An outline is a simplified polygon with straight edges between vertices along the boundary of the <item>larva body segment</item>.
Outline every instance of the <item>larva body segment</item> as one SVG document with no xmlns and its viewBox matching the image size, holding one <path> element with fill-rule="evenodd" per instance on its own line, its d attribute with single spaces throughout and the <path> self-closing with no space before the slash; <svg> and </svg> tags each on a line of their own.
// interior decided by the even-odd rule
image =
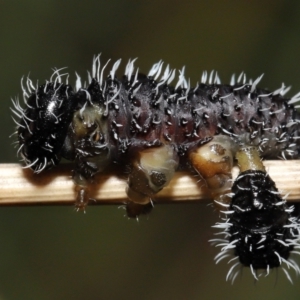
<svg viewBox="0 0 300 300">
<path fill-rule="evenodd" d="M 96 173 L 103 172 L 115 162 L 124 167 L 128 173 L 127 195 L 129 199 L 126 207 L 128 216 L 133 218 L 152 210 L 152 200 L 159 191 L 168 184 L 176 170 L 193 168 L 206 182 L 214 197 L 216 204 L 223 209 L 225 220 L 214 227 L 222 228 L 225 238 L 212 240 L 222 249 L 216 258 L 217 262 L 229 256 L 231 251 L 242 265 L 250 267 L 253 275 L 257 280 L 257 270 L 265 269 L 267 273 L 283 263 L 300 273 L 298 265 L 289 257 L 293 249 L 299 254 L 300 225 L 297 217 L 292 216 L 293 208 L 289 208 L 277 190 L 275 184 L 267 174 L 261 162 L 261 158 L 299 158 L 299 115 L 294 106 L 300 99 L 298 94 L 291 99 L 284 99 L 287 90 L 284 86 L 273 92 L 257 88 L 260 77 L 253 82 L 247 83 L 244 75 L 227 85 L 221 85 L 218 75 L 203 73 L 202 80 L 193 88 L 184 75 L 184 68 L 180 71 L 177 83 L 172 87 L 175 74 L 168 66 L 162 71 L 162 62 L 155 64 L 147 76 L 138 73 L 134 66 L 134 60 L 128 62 L 123 79 L 119 79 L 115 76 L 121 60 L 113 65 L 108 77 L 104 78 L 104 67 L 100 68 L 100 57 L 96 56 L 93 62 L 92 75 L 87 86 L 83 86 L 78 74 L 75 93 L 69 85 L 61 83 L 61 76 L 55 71 L 56 79 L 36 88 L 31 88 L 31 81 L 27 79 L 27 89 L 22 88 L 27 108 L 23 110 L 16 100 L 14 113 L 21 119 L 18 125 L 19 150 L 27 166 L 38 172 L 57 164 L 61 156 L 74 162 L 74 180 L 78 194 L 75 205 L 78 210 L 84 210 L 89 201 L 89 184 Z M 232 186 L 231 179 L 231 168 L 238 162 L 241 172 Z M 228 272 L 227 279 L 234 280 L 237 275 L 235 263 Z M 289 280 L 288 272 L 283 268 Z"/>
<path fill-rule="evenodd" d="M 215 227 L 225 230 L 221 233 L 225 235 L 228 240 L 220 239 L 215 239 L 211 241 L 221 247 L 221 251 L 215 258 L 217 263 L 226 258 L 233 252 L 236 257 L 236 259 L 229 259 L 228 263 L 232 263 L 226 279 L 234 281 L 240 271 L 237 267 L 239 263 L 250 268 L 256 281 L 261 274 L 268 275 L 271 269 L 281 266 L 288 279 L 292 281 L 286 269 L 292 267 L 298 276 L 300 270 L 298 265 L 290 256 L 291 252 L 299 247 L 298 243 L 299 235 L 299 222 L 298 218 L 293 216 L 294 207 L 288 207 L 286 203 L 283 199 L 274 182 L 267 173 L 261 161 L 256 147 L 242 147 L 237 151 L 236 156 L 241 173 L 234 182 L 231 191 L 231 201 L 227 204 L 223 204 L 228 210 L 220 211 L 226 215 L 225 222 L 216 224 Z M 237 257 L 240 260 L 236 262 Z"/>
<path fill-rule="evenodd" d="M 18 101 L 14 102 L 15 110 L 13 110 L 16 115 L 20 116 L 20 121 L 18 129 L 18 137 L 20 146 L 19 151 L 27 165 L 31 167 L 34 171 L 38 173 L 59 163 L 61 156 L 61 152 L 67 132 L 69 124 L 73 116 L 73 110 L 70 96 L 74 95 L 71 86 L 58 82 L 48 82 L 36 88 L 29 94 L 23 88 L 23 93 L 28 95 L 26 103 L 26 108 L 24 111 L 20 106 Z"/>
</svg>

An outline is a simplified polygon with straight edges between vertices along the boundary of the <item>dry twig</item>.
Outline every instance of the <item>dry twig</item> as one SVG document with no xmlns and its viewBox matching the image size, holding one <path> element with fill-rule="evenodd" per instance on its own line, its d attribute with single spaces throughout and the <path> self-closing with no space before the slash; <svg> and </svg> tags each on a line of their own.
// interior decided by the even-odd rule
<svg viewBox="0 0 300 300">
<path fill-rule="evenodd" d="M 22 205 L 29 204 L 33 205 L 50 204 L 73 204 L 75 197 L 74 185 L 71 179 L 71 166 L 63 164 L 51 170 L 38 174 L 33 174 L 32 170 L 23 169 L 19 164 L 0 164 L 0 185 L 1 189 L 0 198 L 0 205 Z M 199 182 L 199 178 L 183 172 L 178 172 L 173 179 L 168 187 L 164 188 L 154 199 L 158 202 L 176 202 L 204 200 L 210 198 L 209 194 L 203 182 Z M 265 161 L 264 163 L 272 179 L 276 182 L 278 189 L 285 193 L 289 193 L 287 200 L 292 201 L 300 201 L 300 160 L 288 161 Z M 110 174 L 100 174 L 95 178 L 93 199 L 95 198 L 97 204 L 119 204 L 124 202 L 127 198 L 125 191 L 126 183 L 126 179 Z M 233 170 L 234 179 L 237 176 L 238 170 L 235 166 Z"/>
</svg>

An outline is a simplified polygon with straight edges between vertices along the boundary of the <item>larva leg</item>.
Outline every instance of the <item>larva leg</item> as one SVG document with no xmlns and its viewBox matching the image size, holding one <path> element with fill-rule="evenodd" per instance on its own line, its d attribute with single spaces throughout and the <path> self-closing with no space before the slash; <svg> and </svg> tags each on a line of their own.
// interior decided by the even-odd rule
<svg viewBox="0 0 300 300">
<path fill-rule="evenodd" d="M 164 145 L 159 147 L 155 147 L 144 150 L 138 152 L 138 158 L 133 161 L 128 180 L 128 185 L 126 190 L 128 197 L 131 201 L 127 206 L 127 212 L 129 217 L 135 217 L 141 213 L 147 213 L 151 207 L 151 198 L 170 182 L 178 165 L 178 160 L 177 155 L 173 148 L 169 145 Z"/>
<path fill-rule="evenodd" d="M 233 165 L 233 158 L 237 147 L 234 143 L 229 137 L 220 135 L 221 136 L 215 136 L 211 141 L 206 144 L 201 146 L 194 150 L 189 153 L 189 159 L 191 163 L 194 168 L 205 180 L 208 187 L 212 192 L 212 196 L 217 202 L 227 203 L 231 200 L 225 195 L 230 192 L 232 183 L 231 178 L 231 172 Z"/>
<path fill-rule="evenodd" d="M 241 172 L 250 171 L 259 171 L 266 172 L 265 168 L 261 160 L 257 147 L 254 147 L 251 146 L 247 147 L 243 147 L 239 149 L 236 153 L 236 157 L 240 171 Z"/>
<path fill-rule="evenodd" d="M 103 120 L 101 107 L 90 101 L 85 91 L 82 91 L 77 100 L 79 109 L 74 113 L 72 122 L 69 128 L 68 136 L 64 144 L 64 156 L 75 161 L 75 166 L 73 176 L 73 180 L 75 184 L 75 191 L 78 193 L 75 201 L 75 209 L 84 211 L 90 199 L 91 190 L 90 185 L 95 174 L 104 171 L 109 164 L 111 164 L 111 150 L 107 145 L 108 138 L 106 122 Z"/>
<path fill-rule="evenodd" d="M 77 211 L 84 211 L 90 200 L 90 196 L 89 198 L 90 193 L 89 184 L 89 180 L 86 179 L 79 174 L 76 173 L 73 177 L 73 181 L 75 185 L 76 198 L 75 203 L 75 207 Z"/>
</svg>

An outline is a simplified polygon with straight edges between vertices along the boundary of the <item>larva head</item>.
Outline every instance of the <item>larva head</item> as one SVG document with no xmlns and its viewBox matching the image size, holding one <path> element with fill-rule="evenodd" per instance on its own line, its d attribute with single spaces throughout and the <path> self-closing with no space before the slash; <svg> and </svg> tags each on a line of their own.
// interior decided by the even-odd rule
<svg viewBox="0 0 300 300">
<path fill-rule="evenodd" d="M 263 269 L 268 274 L 270 269 L 276 268 L 282 266 L 287 278 L 291 280 L 284 266 L 291 267 L 295 270 L 296 274 L 300 273 L 299 266 L 290 258 L 290 253 L 294 247 L 300 247 L 298 243 L 300 226 L 297 219 L 291 216 L 292 209 L 289 209 L 285 202 L 281 197 L 273 181 L 265 172 L 248 170 L 240 174 L 234 183 L 232 189 L 233 197 L 228 211 L 224 212 L 229 217 L 226 222 L 217 224 L 216 227 L 223 228 L 228 240 L 218 245 L 222 247 L 221 252 L 216 258 L 217 262 L 227 256 L 231 250 L 241 264 L 250 268 L 255 279 L 258 279 L 257 271 Z M 238 272 L 232 271 L 238 264 L 236 263 L 228 273 L 227 278 L 234 279 Z"/>
<path fill-rule="evenodd" d="M 71 120 L 72 112 L 70 97 L 73 93 L 70 86 L 57 82 L 49 82 L 37 88 L 28 98 L 26 102 L 27 107 L 23 110 L 18 103 L 14 103 L 15 108 L 14 113 L 20 116 L 18 131 L 18 138 L 20 146 L 19 151 L 28 167 L 32 168 L 35 172 L 39 172 L 43 170 L 51 167 L 59 162 L 61 149 L 66 136 L 68 127 Z"/>
</svg>

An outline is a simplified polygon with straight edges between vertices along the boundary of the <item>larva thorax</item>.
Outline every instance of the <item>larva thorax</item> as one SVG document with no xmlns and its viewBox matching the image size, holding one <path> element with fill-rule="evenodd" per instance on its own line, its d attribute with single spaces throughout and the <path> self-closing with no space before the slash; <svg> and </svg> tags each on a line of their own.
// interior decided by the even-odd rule
<svg viewBox="0 0 300 300">
<path fill-rule="evenodd" d="M 18 101 L 14 102 L 14 112 L 19 118 L 18 127 L 19 151 L 26 164 L 38 173 L 57 164 L 61 157 L 74 161 L 73 179 L 78 193 L 75 205 L 78 210 L 84 210 L 89 200 L 90 184 L 96 173 L 103 172 L 113 164 L 118 163 L 128 174 L 127 194 L 129 199 L 126 208 L 128 216 L 133 217 L 150 212 L 156 194 L 170 182 L 177 169 L 192 169 L 200 175 L 211 190 L 217 206 L 222 207 L 226 222 L 217 224 L 227 239 L 214 239 L 223 250 L 216 257 L 217 262 L 227 257 L 232 249 L 242 265 L 250 267 L 255 278 L 257 269 L 272 269 L 283 263 L 300 273 L 298 265 L 289 259 L 291 249 L 300 247 L 298 243 L 300 226 L 297 218 L 291 216 L 293 209 L 288 207 L 261 163 L 261 158 L 299 158 L 299 115 L 294 106 L 300 99 L 299 93 L 290 99 L 283 98 L 288 89 L 283 86 L 273 93 L 256 87 L 263 76 L 247 83 L 243 73 L 237 81 L 233 77 L 229 85 L 222 85 L 217 74 L 204 72 L 200 83 L 193 87 L 184 75 L 184 68 L 180 71 L 177 83 L 172 87 L 176 72 L 167 66 L 164 71 L 162 62 L 153 65 L 147 76 L 139 73 L 134 67 L 134 60 L 128 62 L 124 75 L 120 80 L 115 76 L 121 60 L 113 65 L 108 77 L 104 78 L 104 71 L 108 64 L 101 68 L 99 55 L 94 58 L 92 72 L 87 86 L 83 86 L 77 74 L 76 92 L 67 84 L 62 83 L 58 69 L 54 73 L 53 80 L 39 87 L 33 87 L 31 80 L 27 79 L 27 87 L 22 86 L 26 109 L 22 109 Z M 234 164 L 239 164 L 240 173 L 232 186 L 231 171 Z M 237 263 L 230 268 L 227 277 L 235 280 Z"/>
</svg>

